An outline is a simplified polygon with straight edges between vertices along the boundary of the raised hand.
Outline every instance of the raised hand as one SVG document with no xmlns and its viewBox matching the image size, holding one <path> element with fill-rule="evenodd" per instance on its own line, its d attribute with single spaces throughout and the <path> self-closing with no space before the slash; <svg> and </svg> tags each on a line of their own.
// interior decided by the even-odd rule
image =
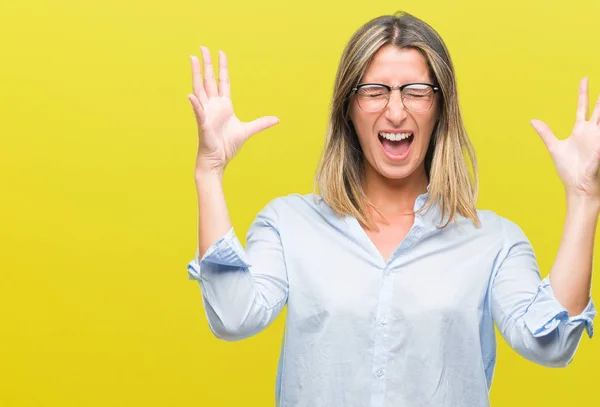
<svg viewBox="0 0 600 407">
<path fill-rule="evenodd" d="M 200 62 L 196 56 L 191 56 L 193 90 L 193 94 L 189 94 L 188 98 L 194 110 L 198 128 L 199 141 L 196 171 L 222 170 L 234 156 L 248 138 L 254 134 L 273 126 L 280 122 L 276 116 L 265 116 L 250 122 L 241 122 L 236 116 L 233 109 L 230 93 L 230 84 L 226 54 L 219 50 L 219 76 L 218 87 L 216 82 L 210 52 L 206 47 L 200 47 L 203 59 L 204 81 L 200 71 Z"/>
<path fill-rule="evenodd" d="M 583 78 L 580 83 L 576 121 L 570 137 L 560 141 L 545 123 L 538 120 L 532 120 L 531 124 L 542 139 L 548 149 L 555 164 L 560 178 L 564 184 L 568 195 L 580 198 L 591 199 L 597 202 L 600 201 L 600 178 L 599 174 L 600 160 L 600 95 L 593 111 L 591 118 L 587 121 L 588 111 L 588 78 Z"/>
</svg>

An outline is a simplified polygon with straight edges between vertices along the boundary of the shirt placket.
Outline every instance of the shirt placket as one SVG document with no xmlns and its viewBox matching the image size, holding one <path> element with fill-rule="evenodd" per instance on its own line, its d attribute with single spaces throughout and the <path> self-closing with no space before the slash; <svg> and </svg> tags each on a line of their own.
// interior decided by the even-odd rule
<svg viewBox="0 0 600 407">
<path fill-rule="evenodd" d="M 387 376 L 386 367 L 388 356 L 387 352 L 388 336 L 388 327 L 393 296 L 393 286 L 394 275 L 392 263 L 394 258 L 408 253 L 422 234 L 422 228 L 418 226 L 411 229 L 398 249 L 392 256 L 382 269 L 382 280 L 376 318 L 376 322 L 374 332 L 374 352 L 372 369 L 371 390 L 371 407 L 384 407 Z"/>
</svg>

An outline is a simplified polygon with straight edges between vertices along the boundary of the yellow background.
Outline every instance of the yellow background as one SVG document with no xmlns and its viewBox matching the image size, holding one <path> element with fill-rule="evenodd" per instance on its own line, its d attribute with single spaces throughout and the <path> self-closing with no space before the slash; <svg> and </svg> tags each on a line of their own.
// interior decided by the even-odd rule
<svg viewBox="0 0 600 407">
<path fill-rule="evenodd" d="M 310 193 L 322 144 L 333 81 L 339 56 L 350 35 L 369 18 L 403 9 L 429 22 L 444 37 L 455 64 L 466 125 L 479 157 L 481 181 L 480 208 L 490 209 L 519 223 L 534 244 L 544 276 L 548 272 L 558 248 L 565 208 L 562 188 L 546 149 L 528 122 L 534 117 L 546 121 L 560 138 L 568 135 L 574 122 L 579 79 L 589 74 L 591 106 L 600 91 L 600 43 L 597 31 L 600 1 L 587 0 L 565 7 L 563 2 L 510 0 L 501 2 L 397 1 L 308 1 L 289 3 L 274 0 L 221 2 L 179 0 L 164 2 L 109 0 L 101 2 L 33 0 L 4 2 L 0 8 L 0 243 L 0 406 L 272 406 L 284 315 L 263 333 L 238 343 L 219 342 L 209 331 L 196 282 L 187 280 L 186 265 L 195 251 L 197 211 L 193 172 L 197 141 L 195 123 L 186 94 L 190 91 L 189 54 L 199 54 L 199 45 L 228 52 L 234 105 L 241 120 L 276 114 L 282 123 L 252 138 L 226 170 L 225 188 L 233 223 L 242 238 L 255 215 L 272 198 L 293 192 Z M 599 344 L 584 337 L 573 364 L 566 369 L 548 369 L 526 362 L 499 339 L 499 357 L 491 400 L 495 407 L 600 405 L 598 385 Z M 597 242 L 595 266 L 598 270 L 600 246 Z"/>
</svg>

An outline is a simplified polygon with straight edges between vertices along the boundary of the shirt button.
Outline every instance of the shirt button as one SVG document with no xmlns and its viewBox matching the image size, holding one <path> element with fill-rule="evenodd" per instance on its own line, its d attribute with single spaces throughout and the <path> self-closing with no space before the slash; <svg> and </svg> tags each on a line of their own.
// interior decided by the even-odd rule
<svg viewBox="0 0 600 407">
<path fill-rule="evenodd" d="M 387 325 L 387 319 L 384 317 L 383 316 L 380 320 L 380 324 L 383 325 Z"/>
<path fill-rule="evenodd" d="M 390 275 L 390 270 L 388 269 L 387 268 L 384 272 L 385 275 L 388 276 Z"/>
<path fill-rule="evenodd" d="M 384 373 L 383 370 L 379 369 L 376 373 L 376 374 L 378 377 L 382 377 Z"/>
</svg>

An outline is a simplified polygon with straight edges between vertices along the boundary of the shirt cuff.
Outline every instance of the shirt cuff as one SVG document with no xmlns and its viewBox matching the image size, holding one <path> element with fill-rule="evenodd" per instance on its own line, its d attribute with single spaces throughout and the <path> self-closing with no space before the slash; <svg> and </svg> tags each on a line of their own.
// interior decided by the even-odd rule
<svg viewBox="0 0 600 407">
<path fill-rule="evenodd" d="M 597 313 L 591 297 L 586 307 L 579 315 L 569 317 L 567 310 L 559 303 L 554 294 L 550 284 L 549 275 L 539 284 L 537 293 L 533 300 L 527 308 L 523 317 L 526 326 L 534 337 L 539 337 L 547 335 L 556 329 L 562 323 L 584 324 L 587 333 L 590 338 L 593 336 L 593 320 Z"/>
<path fill-rule="evenodd" d="M 251 266 L 243 247 L 240 242 L 232 226 L 229 231 L 210 247 L 201 259 L 198 258 L 200 249 L 196 249 L 194 259 L 187 264 L 188 279 L 193 280 L 197 280 L 201 278 L 201 266 L 207 263 L 232 267 L 236 267 L 247 268 Z"/>
</svg>

